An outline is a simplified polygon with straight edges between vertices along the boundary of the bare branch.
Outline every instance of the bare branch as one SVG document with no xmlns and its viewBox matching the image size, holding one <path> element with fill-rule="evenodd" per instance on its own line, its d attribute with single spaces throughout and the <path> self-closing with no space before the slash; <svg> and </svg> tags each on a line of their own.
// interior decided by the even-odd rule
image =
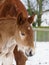
<svg viewBox="0 0 49 65">
<path fill-rule="evenodd" d="M 49 8 L 48 10 L 42 11 L 41 15 L 47 12 L 49 12 Z"/>
</svg>

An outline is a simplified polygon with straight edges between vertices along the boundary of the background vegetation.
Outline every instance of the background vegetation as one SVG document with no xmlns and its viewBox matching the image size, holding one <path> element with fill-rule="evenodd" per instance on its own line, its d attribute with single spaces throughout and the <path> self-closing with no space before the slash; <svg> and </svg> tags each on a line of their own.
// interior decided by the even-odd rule
<svg viewBox="0 0 49 65">
<path fill-rule="evenodd" d="M 41 27 L 42 20 L 41 22 L 41 18 L 43 14 L 44 13 L 49 12 L 49 9 L 44 9 L 45 6 L 49 3 L 49 1 L 47 0 L 36 0 L 36 5 L 35 5 L 30 1 L 32 0 L 27 0 L 28 4 L 28 11 L 31 16 L 34 12 L 37 16 L 37 18 L 36 22 L 33 23 L 33 25 L 35 28 L 37 23 L 37 26 L 41 28 L 40 25 Z M 35 40 L 39 41 L 43 41 L 41 42 L 45 41 L 45 42 L 49 41 L 49 31 L 36 31 L 37 39 Z M 49 28 L 49 27 L 43 27 L 45 28 Z M 43 4 L 47 4 L 45 5 Z M 47 6 L 47 7 L 48 7 L 49 6 Z"/>
</svg>

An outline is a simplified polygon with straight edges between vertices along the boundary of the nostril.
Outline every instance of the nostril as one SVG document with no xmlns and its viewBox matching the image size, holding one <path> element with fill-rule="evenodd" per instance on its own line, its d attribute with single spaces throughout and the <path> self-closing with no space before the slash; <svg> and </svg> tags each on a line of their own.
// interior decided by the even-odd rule
<svg viewBox="0 0 49 65">
<path fill-rule="evenodd" d="M 29 56 L 33 56 L 32 51 L 30 51 L 29 54 Z"/>
<path fill-rule="evenodd" d="M 30 48 L 28 48 L 30 49 L 25 51 L 26 56 L 28 56 L 29 57 L 34 55 L 35 53 L 34 49 Z"/>
</svg>

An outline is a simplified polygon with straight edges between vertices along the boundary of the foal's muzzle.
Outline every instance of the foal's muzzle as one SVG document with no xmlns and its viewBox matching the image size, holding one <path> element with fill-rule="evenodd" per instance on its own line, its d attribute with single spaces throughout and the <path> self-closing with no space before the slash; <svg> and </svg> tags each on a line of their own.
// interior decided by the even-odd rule
<svg viewBox="0 0 49 65">
<path fill-rule="evenodd" d="M 27 57 L 33 56 L 35 54 L 35 50 L 31 49 L 27 50 L 26 49 L 25 53 Z"/>
</svg>

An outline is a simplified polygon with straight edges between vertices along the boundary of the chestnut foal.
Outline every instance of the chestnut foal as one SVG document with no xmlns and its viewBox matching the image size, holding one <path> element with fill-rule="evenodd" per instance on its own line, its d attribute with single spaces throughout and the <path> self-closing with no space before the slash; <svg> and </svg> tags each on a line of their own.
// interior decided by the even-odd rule
<svg viewBox="0 0 49 65">
<path fill-rule="evenodd" d="M 28 15 L 26 10 L 24 6 L 20 1 L 21 0 L 3 0 L 5 1 L 2 0 L 1 4 L 0 5 L 0 57 L 3 61 L 3 65 L 12 65 L 13 58 L 12 60 L 13 52 L 14 49 L 14 54 L 15 60 L 16 60 L 18 65 L 19 65 L 19 63 L 21 59 L 22 60 L 25 62 L 21 63 L 20 65 L 24 65 L 22 64 L 25 63 L 26 59 L 27 59 L 26 56 L 32 56 L 34 54 L 34 50 L 33 35 L 33 31 L 31 26 L 30 25 L 32 22 L 34 18 L 34 15 L 28 18 Z M 18 49 L 16 49 L 16 47 L 14 46 L 18 45 Z M 23 58 L 20 58 L 20 54 L 22 57 Z M 19 48 L 20 51 L 18 51 Z"/>
</svg>

